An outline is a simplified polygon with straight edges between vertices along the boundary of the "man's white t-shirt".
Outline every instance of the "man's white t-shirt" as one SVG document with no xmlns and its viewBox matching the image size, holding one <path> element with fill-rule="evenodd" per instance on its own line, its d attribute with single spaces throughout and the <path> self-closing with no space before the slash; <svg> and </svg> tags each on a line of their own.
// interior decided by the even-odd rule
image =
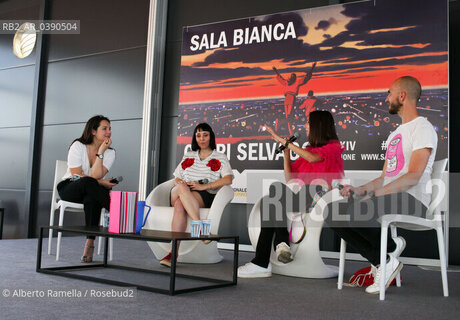
<svg viewBox="0 0 460 320">
<path fill-rule="evenodd" d="M 209 183 L 216 181 L 225 176 L 230 175 L 233 177 L 232 169 L 226 155 L 215 150 L 205 159 L 201 160 L 199 156 L 199 151 L 190 151 L 185 153 L 181 161 L 174 172 L 174 177 L 187 181 L 198 181 L 203 179 L 207 179 Z M 206 190 L 213 194 L 217 193 L 218 189 Z"/>
<path fill-rule="evenodd" d="M 62 180 L 64 180 L 72 177 L 70 172 L 70 168 L 82 167 L 82 173 L 89 176 L 91 174 L 91 170 L 90 163 L 87 151 L 86 145 L 76 140 L 70 147 L 68 152 L 67 165 L 68 166 L 66 174 L 63 176 Z M 109 171 L 115 160 L 115 150 L 111 149 L 107 149 L 103 155 L 103 166 Z"/>
<path fill-rule="evenodd" d="M 427 208 L 431 200 L 431 190 L 426 188 L 427 184 L 431 177 L 432 168 L 436 154 L 437 144 L 437 135 L 435 130 L 430 122 L 426 118 L 419 116 L 413 120 L 399 126 L 395 131 L 391 133 L 387 140 L 387 149 L 386 154 L 387 166 L 385 174 L 384 185 L 390 183 L 408 172 L 411 156 L 414 151 L 425 148 L 432 148 L 431 153 L 423 174 L 418 184 L 407 190 L 407 192 L 423 203 Z"/>
</svg>

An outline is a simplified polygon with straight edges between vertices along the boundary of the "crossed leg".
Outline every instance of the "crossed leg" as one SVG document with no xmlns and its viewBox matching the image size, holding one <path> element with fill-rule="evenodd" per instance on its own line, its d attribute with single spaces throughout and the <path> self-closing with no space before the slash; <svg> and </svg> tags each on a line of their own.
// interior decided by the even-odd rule
<svg viewBox="0 0 460 320">
<path fill-rule="evenodd" d="M 171 203 L 174 208 L 173 218 L 172 223 L 172 232 L 185 232 L 187 225 L 187 215 L 193 220 L 200 220 L 200 214 L 199 209 L 204 207 L 204 203 L 203 200 L 198 192 L 191 191 L 189 187 L 185 184 L 179 184 L 174 187 L 171 191 Z M 178 248 L 180 243 L 178 242 Z"/>
</svg>

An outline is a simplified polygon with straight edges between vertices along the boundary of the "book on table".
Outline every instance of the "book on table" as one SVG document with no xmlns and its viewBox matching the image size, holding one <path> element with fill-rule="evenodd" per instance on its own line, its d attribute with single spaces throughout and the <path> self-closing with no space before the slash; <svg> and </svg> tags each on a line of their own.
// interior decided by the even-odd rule
<svg viewBox="0 0 460 320">
<path fill-rule="evenodd" d="M 112 233 L 136 233 L 137 207 L 138 192 L 122 191 L 111 191 L 110 196 L 111 200 L 110 201 L 109 226 L 108 231 Z"/>
</svg>

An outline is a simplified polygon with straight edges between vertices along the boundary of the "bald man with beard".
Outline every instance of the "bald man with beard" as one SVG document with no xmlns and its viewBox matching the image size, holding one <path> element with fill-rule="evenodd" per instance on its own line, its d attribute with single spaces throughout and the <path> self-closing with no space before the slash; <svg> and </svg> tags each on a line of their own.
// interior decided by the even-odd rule
<svg viewBox="0 0 460 320">
<path fill-rule="evenodd" d="M 390 86 L 386 100 L 389 105 L 389 113 L 400 117 L 402 121 L 401 125 L 388 136 L 385 161 L 381 175 L 372 181 L 359 187 L 347 185 L 340 191 L 342 196 L 349 197 L 354 193 L 354 199 L 347 205 L 347 215 L 350 219 L 347 223 L 334 221 L 334 215 L 330 213 L 326 220 L 327 224 L 343 239 L 354 248 L 374 266 L 375 275 L 374 284 L 366 288 L 367 293 L 378 294 L 381 270 L 380 265 L 380 226 L 377 219 L 384 214 L 405 214 L 425 217 L 432 196 L 426 192 L 426 186 L 430 179 L 437 146 L 437 135 L 432 125 L 426 118 L 419 116 L 417 109 L 417 104 L 421 94 L 421 85 L 416 78 L 409 76 L 397 78 Z M 394 239 L 389 237 L 387 246 L 388 252 L 385 279 L 387 288 L 402 268 L 402 264 L 398 259 L 405 247 L 405 241 L 401 236 Z"/>
</svg>

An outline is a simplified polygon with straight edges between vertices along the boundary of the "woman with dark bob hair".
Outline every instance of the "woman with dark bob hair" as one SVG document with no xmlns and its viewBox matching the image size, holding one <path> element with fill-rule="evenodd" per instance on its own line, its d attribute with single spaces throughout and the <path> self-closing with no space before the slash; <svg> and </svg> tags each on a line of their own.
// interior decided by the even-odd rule
<svg viewBox="0 0 460 320">
<path fill-rule="evenodd" d="M 109 147 L 112 145 L 110 120 L 102 115 L 97 115 L 88 120 L 81 137 L 74 140 L 69 148 L 67 161 L 68 169 L 62 180 L 57 186 L 58 192 L 62 200 L 79 203 L 84 203 L 85 221 L 86 226 L 98 226 L 100 219 L 101 208 L 109 209 L 110 203 L 109 191 L 115 184 L 110 182 L 111 178 L 104 178 L 114 162 L 115 158 L 115 150 Z M 86 263 L 92 262 L 94 250 L 94 236 L 87 236 L 87 238 L 81 262 Z"/>
<path fill-rule="evenodd" d="M 309 145 L 303 149 L 281 137 L 266 125 L 266 129 L 275 141 L 285 146 L 284 153 L 284 171 L 286 182 L 296 179 L 306 185 L 306 190 L 317 189 L 316 184 L 321 188 L 331 189 L 332 180 L 342 178 L 344 173 L 342 156 L 343 148 L 338 139 L 335 128 L 334 119 L 329 111 L 314 111 L 310 113 L 308 121 L 305 125 Z M 270 199 L 276 191 L 280 191 L 283 196 L 279 199 L 286 199 L 287 187 L 281 183 L 275 183 L 270 186 L 269 195 L 262 198 L 261 207 L 261 217 L 270 217 L 262 220 L 262 226 L 257 245 L 255 258 L 245 265 L 238 268 L 238 277 L 247 278 L 270 277 L 271 271 L 270 258 L 272 243 L 276 253 L 277 260 L 283 263 L 289 263 L 292 259 L 290 248 L 290 238 L 287 230 L 286 207 L 282 207 L 283 220 L 277 221 L 275 216 L 279 216 L 276 211 L 272 213 L 273 206 L 264 205 L 264 201 L 271 203 Z M 307 208 L 313 205 L 314 197 L 306 191 Z M 291 163 L 291 151 L 298 155 L 298 159 Z M 305 208 L 293 208 L 294 212 L 304 212 Z M 321 191 L 315 196 L 315 200 L 322 195 Z M 268 207 L 268 212 L 264 212 L 264 207 Z"/>
<path fill-rule="evenodd" d="M 200 216 L 199 209 L 210 207 L 219 188 L 232 183 L 233 175 L 231 167 L 226 155 L 215 150 L 216 148 L 215 135 L 211 127 L 206 123 L 200 123 L 195 127 L 192 139 L 191 151 L 185 153 L 181 161 L 174 172 L 175 180 L 175 185 L 171 191 L 171 204 L 174 208 L 174 213 L 172 223 L 172 232 L 185 232 L 187 225 L 187 215 L 193 220 L 200 220 Z M 165 266 L 171 267 L 171 251 L 159 263 Z"/>
</svg>

